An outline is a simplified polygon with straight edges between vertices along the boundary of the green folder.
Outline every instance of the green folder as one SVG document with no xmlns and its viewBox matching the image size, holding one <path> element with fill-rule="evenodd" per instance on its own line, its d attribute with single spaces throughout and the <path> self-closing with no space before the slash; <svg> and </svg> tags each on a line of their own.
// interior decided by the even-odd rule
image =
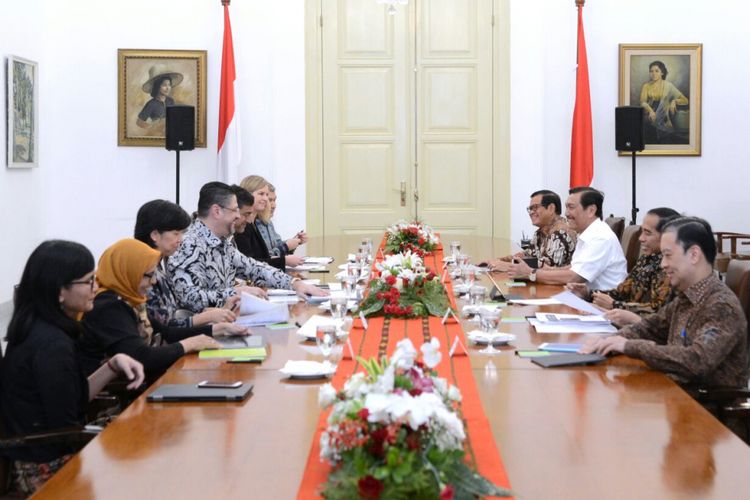
<svg viewBox="0 0 750 500">
<path fill-rule="evenodd" d="M 263 347 L 258 348 L 249 348 L 227 349 L 205 350 L 199 352 L 199 359 L 235 358 L 251 358 L 263 361 L 267 355 L 266 349 Z"/>
</svg>

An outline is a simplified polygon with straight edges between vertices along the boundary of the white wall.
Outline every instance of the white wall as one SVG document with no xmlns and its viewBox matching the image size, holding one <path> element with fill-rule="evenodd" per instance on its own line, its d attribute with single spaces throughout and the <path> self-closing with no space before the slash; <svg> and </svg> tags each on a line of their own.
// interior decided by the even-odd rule
<svg viewBox="0 0 750 500">
<path fill-rule="evenodd" d="M 631 165 L 629 157 L 618 157 L 614 147 L 614 109 L 618 104 L 618 43 L 703 43 L 702 157 L 640 157 L 637 162 L 637 206 L 641 209 L 639 221 L 649 208 L 667 206 L 707 218 L 716 230 L 750 231 L 750 219 L 745 208 L 750 176 L 747 147 L 749 132 L 750 100 L 744 98 L 744 82 L 750 81 L 750 67 L 743 63 L 750 57 L 750 38 L 746 23 L 750 16 L 750 3 L 740 0 L 717 0 L 710 2 L 675 0 L 590 0 L 584 7 L 584 20 L 590 78 L 594 132 L 594 186 L 605 191 L 605 212 L 630 217 L 631 191 Z M 514 236 L 531 227 L 523 210 L 533 189 L 548 187 L 565 194 L 568 186 L 571 124 L 575 90 L 576 9 L 573 0 L 544 2 L 544 8 L 537 2 L 511 0 L 511 86 L 512 120 L 511 132 Z M 524 179 L 531 170 L 534 184 Z"/>
<path fill-rule="evenodd" d="M 173 198 L 174 154 L 155 148 L 117 148 L 117 48 L 207 49 L 208 53 L 208 148 L 182 154 L 182 205 L 192 212 L 200 185 L 213 178 L 223 15 L 219 0 L 130 0 L 126 2 L 30 0 L 4 3 L 0 29 L 0 55 L 16 54 L 40 62 L 41 145 L 39 169 L 19 171 L 0 170 L 0 198 L 5 236 L 0 243 L 0 302 L 8 300 L 30 250 L 46 237 L 62 237 L 84 242 L 97 255 L 112 242 L 131 233 L 136 208 L 151 198 Z M 617 104 L 618 72 L 618 43 L 662 43 L 695 42 L 704 43 L 702 157 L 645 157 L 638 160 L 638 205 L 643 211 L 662 204 L 708 218 L 716 229 L 750 232 L 744 208 L 750 177 L 746 164 L 750 106 L 743 84 L 750 80 L 750 37 L 745 26 L 750 9 L 743 0 L 690 1 L 678 0 L 590 0 L 584 10 L 594 120 L 595 185 L 606 192 L 605 211 L 628 216 L 630 205 L 630 162 L 614 152 L 614 108 Z M 268 177 L 280 191 L 278 223 L 282 233 L 291 234 L 304 225 L 304 0 L 233 1 L 231 8 L 240 92 L 244 159 L 242 174 L 257 173 Z M 513 237 L 531 229 L 524 211 L 530 192 L 543 186 L 565 193 L 568 184 L 570 132 L 575 80 L 576 11 L 573 0 L 510 1 L 511 169 L 511 216 Z"/>
<path fill-rule="evenodd" d="M 97 257 L 112 241 L 131 235 L 137 207 L 153 198 L 174 199 L 175 154 L 159 148 L 117 147 L 117 48 L 202 49 L 208 50 L 207 148 L 181 154 L 181 205 L 190 212 L 195 209 L 199 187 L 214 178 L 223 15 L 220 0 L 129 0 L 125 2 L 29 0 L 4 4 L 0 30 L 0 53 L 22 56 L 40 62 L 40 169 L 17 171 L 0 169 L 0 196 L 6 236 L 0 243 L 0 302 L 10 299 L 12 284 L 17 282 L 28 254 L 43 239 L 55 237 L 77 240 L 87 245 Z M 304 227 L 304 0 L 236 1 L 230 7 L 238 75 L 243 154 L 242 175 L 261 174 L 278 186 L 280 200 L 276 224 L 282 234 L 292 234 Z M 5 135 L 5 123 L 0 130 Z"/>
</svg>

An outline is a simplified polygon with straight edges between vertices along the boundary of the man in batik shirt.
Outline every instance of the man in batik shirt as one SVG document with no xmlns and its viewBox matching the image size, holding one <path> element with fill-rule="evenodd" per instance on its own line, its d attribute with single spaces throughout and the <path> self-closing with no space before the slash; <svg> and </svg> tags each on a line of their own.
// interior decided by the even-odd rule
<svg viewBox="0 0 750 500">
<path fill-rule="evenodd" d="M 568 227 L 566 220 L 561 216 L 561 200 L 557 194 L 549 190 L 539 190 L 532 194 L 529 206 L 527 208 L 532 224 L 538 228 L 535 232 L 529 248 L 523 252 L 486 262 L 491 270 L 505 271 L 514 258 L 531 257 L 538 258 L 538 267 L 564 267 L 569 265 L 576 245 L 576 233 Z"/>
</svg>

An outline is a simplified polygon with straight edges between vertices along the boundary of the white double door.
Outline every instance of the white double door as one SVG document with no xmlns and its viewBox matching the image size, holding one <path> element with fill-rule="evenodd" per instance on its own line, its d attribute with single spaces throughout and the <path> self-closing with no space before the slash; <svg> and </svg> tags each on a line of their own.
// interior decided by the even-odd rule
<svg viewBox="0 0 750 500">
<path fill-rule="evenodd" d="M 407 6 L 397 6 L 395 15 L 388 15 L 387 7 L 372 0 L 322 0 L 321 57 L 322 65 L 323 211 L 325 235 L 377 232 L 397 220 L 418 218 L 446 233 L 492 234 L 493 102 L 493 0 L 410 0 Z"/>
</svg>

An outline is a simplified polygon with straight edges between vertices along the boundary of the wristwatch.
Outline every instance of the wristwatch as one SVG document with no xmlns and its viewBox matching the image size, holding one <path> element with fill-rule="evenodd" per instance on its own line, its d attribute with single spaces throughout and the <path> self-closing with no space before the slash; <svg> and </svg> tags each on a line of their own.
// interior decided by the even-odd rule
<svg viewBox="0 0 750 500">
<path fill-rule="evenodd" d="M 537 269 L 532 269 L 528 277 L 529 281 L 532 282 L 536 282 L 537 277 L 536 274 Z"/>
</svg>

